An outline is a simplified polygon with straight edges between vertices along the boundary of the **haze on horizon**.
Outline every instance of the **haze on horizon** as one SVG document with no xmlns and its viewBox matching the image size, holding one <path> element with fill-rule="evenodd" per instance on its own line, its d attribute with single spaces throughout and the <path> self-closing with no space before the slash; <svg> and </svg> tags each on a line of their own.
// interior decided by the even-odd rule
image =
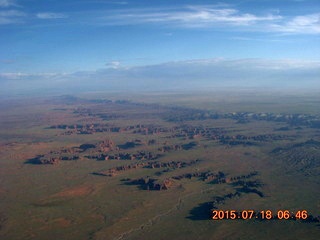
<svg viewBox="0 0 320 240">
<path fill-rule="evenodd" d="M 173 2 L 169 0 L 158 1 L 136 0 L 70 0 L 66 1 L 0 0 L 0 94 L 5 95 L 44 92 L 77 92 L 103 90 L 135 90 L 194 90 L 235 87 L 249 88 L 320 89 L 320 2 L 316 0 L 285 0 L 281 1 L 269 0 L 256 1 L 252 0 L 226 0 L 221 2 L 180 0 Z"/>
</svg>

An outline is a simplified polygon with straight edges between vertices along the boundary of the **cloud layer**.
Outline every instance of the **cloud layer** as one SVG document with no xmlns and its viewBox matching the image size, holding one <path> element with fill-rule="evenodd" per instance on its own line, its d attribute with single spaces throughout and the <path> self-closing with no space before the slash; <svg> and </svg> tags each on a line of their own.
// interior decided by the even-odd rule
<svg viewBox="0 0 320 240">
<path fill-rule="evenodd" d="M 317 14 L 312 14 L 308 15 L 300 16 L 295 17 L 287 22 L 280 24 L 272 24 L 269 26 L 271 30 L 273 30 L 277 32 L 292 33 L 300 33 L 315 34 L 319 34 L 320 32 L 320 13 L 315 13 Z"/>
<path fill-rule="evenodd" d="M 29 13 L 22 7 L 12 0 L 0 0 L 0 25 L 28 23 L 30 24 L 30 20 L 35 19 L 52 19 L 67 18 L 67 15 L 61 13 L 49 12 Z"/>
<path fill-rule="evenodd" d="M 37 13 L 36 16 L 37 18 L 42 19 L 53 19 L 66 18 L 68 17 L 64 14 L 60 13 L 44 12 L 41 12 L 43 13 Z"/>
<path fill-rule="evenodd" d="M 188 6 L 177 9 L 153 9 L 147 8 L 123 10 L 117 12 L 107 13 L 107 16 L 103 17 L 104 24 L 109 25 L 126 25 L 149 24 L 161 24 L 167 27 L 198 28 L 224 28 L 227 26 L 232 31 L 234 26 L 239 31 L 279 32 L 281 33 L 310 34 L 320 34 L 320 13 L 316 13 L 307 15 L 295 16 L 284 16 L 272 13 L 261 15 L 245 12 L 241 12 L 240 10 L 233 8 L 225 8 L 213 6 L 201 5 L 196 5 L 194 6 Z"/>
<path fill-rule="evenodd" d="M 3 7 L 16 6 L 16 3 L 12 0 L 0 0 L 0 7 Z"/>
<path fill-rule="evenodd" d="M 26 15 L 24 12 L 16 10 L 0 10 L 0 25 L 11 24 L 19 23 L 23 22 Z"/>
<path fill-rule="evenodd" d="M 242 13 L 236 9 L 232 8 L 219 8 L 197 5 L 199 6 L 189 6 L 185 7 L 181 10 L 161 9 L 137 9 L 125 11 L 120 11 L 114 14 L 111 14 L 105 18 L 108 24 L 130 24 L 153 23 L 160 23 L 175 24 L 176 26 L 187 27 L 208 27 L 222 23 L 232 25 L 247 25 L 262 21 L 274 21 L 282 18 L 281 16 L 269 14 L 269 15 L 260 16 L 248 13 Z"/>
<path fill-rule="evenodd" d="M 108 68 L 92 71 L 77 72 L 68 74 L 50 73 L 27 74 L 19 73 L 4 73 L 0 74 L 0 82 L 3 87 L 1 91 L 10 91 L 21 92 L 33 90 L 68 91 L 77 91 L 118 90 L 128 91 L 133 90 L 159 90 L 178 89 L 182 90 L 187 89 L 197 89 L 201 90 L 220 87 L 254 87 L 261 88 L 265 87 L 280 88 L 299 88 L 320 89 L 320 62 L 312 61 L 278 60 L 254 59 L 239 59 L 235 60 L 217 59 L 202 59 L 196 60 L 169 62 L 155 65 L 151 65 L 130 67 L 121 67 L 119 62 L 108 64 Z"/>
<path fill-rule="evenodd" d="M 13 0 L 0 0 L 0 25 L 9 24 L 22 23 L 37 24 L 29 21 L 33 19 L 53 19 L 68 18 L 69 23 L 80 24 L 92 24 L 112 26 L 123 25 L 146 25 L 150 24 L 157 25 L 169 28 L 198 28 L 221 29 L 232 31 L 234 30 L 239 31 L 274 32 L 292 34 L 320 34 L 320 12 L 315 12 L 310 14 L 295 16 L 287 16 L 272 12 L 261 14 L 243 11 L 225 4 L 215 5 L 190 5 L 173 8 L 168 7 L 164 8 L 159 7 L 155 8 L 129 8 L 127 2 L 116 2 L 124 7 L 117 10 L 99 10 L 91 11 L 87 14 L 73 12 L 66 13 L 52 12 L 48 12 L 30 13 L 19 6 Z"/>
</svg>

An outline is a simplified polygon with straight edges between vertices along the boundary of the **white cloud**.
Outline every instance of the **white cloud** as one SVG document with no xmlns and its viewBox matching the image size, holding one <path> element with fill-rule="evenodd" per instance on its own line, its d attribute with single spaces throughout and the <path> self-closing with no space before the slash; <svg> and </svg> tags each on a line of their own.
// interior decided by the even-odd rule
<svg viewBox="0 0 320 240">
<path fill-rule="evenodd" d="M 28 18 L 28 14 L 19 10 L 0 10 L 0 25 L 21 23 L 28 21 L 27 16 Z M 68 16 L 64 14 L 60 13 L 44 12 L 42 13 L 37 13 L 36 16 L 39 19 L 54 19 L 67 18 Z"/>
<path fill-rule="evenodd" d="M 198 24 L 223 23 L 229 23 L 233 25 L 247 25 L 259 21 L 270 21 L 282 18 L 279 16 L 271 15 L 261 16 L 257 16 L 253 14 L 245 13 L 240 13 L 238 10 L 229 8 L 217 9 L 212 8 L 195 6 L 192 6 L 188 8 L 191 11 L 179 12 L 174 13 L 170 16 L 168 16 L 167 20 L 171 20 L 183 23 L 194 23 Z"/>
<path fill-rule="evenodd" d="M 316 90 L 320 90 L 320 61 L 304 61 L 287 59 L 279 60 L 257 59 L 195 59 L 195 60 L 168 62 L 160 64 L 131 67 L 123 67 L 115 62 L 116 68 L 106 68 L 95 71 L 85 71 L 70 73 L 40 73 L 36 74 L 14 73 L 4 73 L 0 74 L 0 83 L 4 86 L 12 86 L 18 91 L 26 91 L 28 88 L 32 90 L 39 90 L 44 89 L 57 92 L 62 91 L 75 91 L 118 90 L 126 91 L 131 90 L 159 90 L 182 89 L 203 89 L 225 87 L 254 87 L 261 88 L 265 87 L 282 88 L 307 88 Z M 3 91 L 9 92 L 11 89 L 0 89 Z"/>
<path fill-rule="evenodd" d="M 106 64 L 107 68 L 110 68 L 115 69 L 119 68 L 121 63 L 118 61 L 112 61 Z"/>
<path fill-rule="evenodd" d="M 23 22 L 23 17 L 27 16 L 26 15 L 24 12 L 17 10 L 15 10 L 16 7 L 20 7 L 19 6 L 15 1 L 11 0 L 0 0 L 0 20 L 0 25 L 10 24 L 19 23 Z M 7 9 L 1 9 L 2 8 L 9 8 L 9 10 Z M 14 7 L 13 9 L 8 7 Z"/>
<path fill-rule="evenodd" d="M 60 13 L 47 12 L 43 12 L 41 13 L 37 13 L 36 16 L 37 18 L 42 19 L 54 19 L 67 18 L 68 16 L 64 14 Z"/>
<path fill-rule="evenodd" d="M 130 4 L 126 1 L 110 0 L 88 0 L 87 2 L 91 4 L 99 3 L 100 4 L 110 4 L 121 5 L 125 5 Z"/>
<path fill-rule="evenodd" d="M 29 74 L 21 73 L 0 73 L 0 78 L 7 79 L 19 79 L 19 78 L 27 76 Z"/>
<path fill-rule="evenodd" d="M 0 79 L 17 80 L 29 80 L 44 79 L 48 79 L 52 80 L 54 78 L 61 77 L 66 75 L 68 74 L 62 73 L 30 73 L 12 72 L 8 72 L 6 73 L 0 73 Z"/>
<path fill-rule="evenodd" d="M 129 3 L 126 1 L 120 1 L 118 2 L 112 2 L 113 4 L 126 5 Z"/>
<path fill-rule="evenodd" d="M 0 25 L 7 24 L 18 23 L 22 22 L 22 18 L 27 15 L 26 14 L 20 11 L 14 10 L 3 10 L 5 11 L 0 11 Z"/>
<path fill-rule="evenodd" d="M 8 10 L 4 11 L 0 11 L 0 17 L 14 17 L 21 16 L 25 16 L 25 13 L 21 12 L 22 11 L 12 10 Z"/>
<path fill-rule="evenodd" d="M 223 29 L 229 31 L 241 31 L 289 33 L 300 34 L 320 34 L 320 13 L 316 13 L 307 15 L 295 16 L 284 16 L 280 15 L 280 11 L 270 11 L 270 13 L 262 15 L 244 12 L 226 5 L 219 6 L 197 5 L 178 8 L 166 8 L 158 9 L 147 8 L 120 10 L 119 11 L 107 12 L 107 16 L 102 17 L 105 25 L 126 25 L 149 24 L 155 24 L 165 26 L 170 28 L 174 27 L 189 28 L 200 28 Z"/>
<path fill-rule="evenodd" d="M 287 22 L 280 24 L 273 24 L 270 26 L 271 30 L 279 32 L 288 33 L 300 33 L 319 34 L 320 32 L 320 13 L 315 13 L 317 14 L 313 14 L 301 16 L 297 16 Z"/>
<path fill-rule="evenodd" d="M 18 5 L 14 2 L 16 1 L 10 0 L 0 0 L 0 7 L 5 7 L 16 6 Z"/>
<path fill-rule="evenodd" d="M 227 24 L 236 26 L 241 25 L 248 25 L 263 21 L 272 21 L 281 19 L 282 17 L 278 15 L 269 14 L 264 16 L 259 16 L 248 13 L 240 13 L 237 9 L 227 8 L 218 8 L 210 6 L 187 6 L 181 10 L 173 9 L 138 9 L 122 11 L 115 14 L 111 14 L 104 18 L 107 20 L 107 24 L 125 24 L 156 23 L 163 23 L 174 24 L 183 27 L 208 27 L 220 24 Z"/>
</svg>

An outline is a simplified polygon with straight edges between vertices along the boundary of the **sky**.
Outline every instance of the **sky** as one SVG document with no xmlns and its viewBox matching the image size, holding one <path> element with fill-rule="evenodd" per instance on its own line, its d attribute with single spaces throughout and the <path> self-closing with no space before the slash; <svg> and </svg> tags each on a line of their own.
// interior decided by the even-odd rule
<svg viewBox="0 0 320 240">
<path fill-rule="evenodd" d="M 284 86 L 320 88 L 320 0 L 227 0 L 223 1 L 155 0 L 0 0 L 0 93 L 9 92 L 37 91 L 62 88 L 85 90 L 105 89 L 160 88 L 166 89 L 183 87 L 200 88 L 219 86 Z"/>
</svg>

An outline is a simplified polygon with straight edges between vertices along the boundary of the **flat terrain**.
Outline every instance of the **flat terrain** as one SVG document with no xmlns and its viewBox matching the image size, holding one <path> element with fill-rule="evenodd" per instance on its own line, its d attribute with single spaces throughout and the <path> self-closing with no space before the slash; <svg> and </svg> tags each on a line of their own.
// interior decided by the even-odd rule
<svg viewBox="0 0 320 240">
<path fill-rule="evenodd" d="M 0 239 L 8 240 L 23 239 L 77 239 L 294 239 L 320 239 L 320 94 L 274 93 L 223 93 L 213 92 L 192 94 L 183 93 L 140 93 L 133 94 L 105 93 L 41 98 L 3 99 L 0 105 Z M 251 219 L 244 219 L 243 210 L 254 210 Z M 212 219 L 214 210 L 224 210 L 216 221 Z M 236 219 L 226 219 L 231 210 L 236 210 Z M 288 210 L 288 219 L 283 219 L 281 213 Z M 266 214 L 267 209 L 272 212 L 270 218 Z"/>
</svg>

